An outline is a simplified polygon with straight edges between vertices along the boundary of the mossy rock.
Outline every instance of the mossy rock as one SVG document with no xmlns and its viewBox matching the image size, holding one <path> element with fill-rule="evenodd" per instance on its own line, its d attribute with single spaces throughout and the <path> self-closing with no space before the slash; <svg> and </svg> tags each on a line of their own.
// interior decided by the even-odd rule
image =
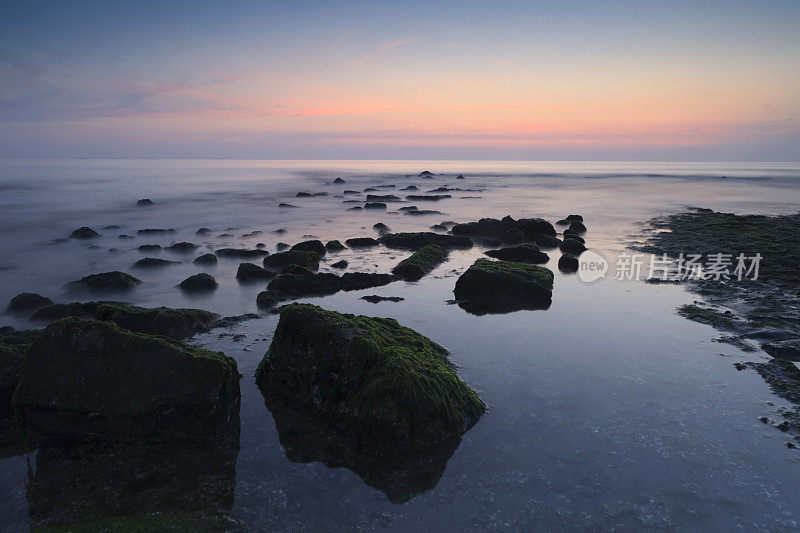
<svg viewBox="0 0 800 533">
<path fill-rule="evenodd" d="M 96 320 L 110 321 L 125 329 L 138 333 L 160 335 L 181 339 L 195 334 L 204 330 L 219 317 L 217 314 L 199 309 L 176 309 L 164 307 L 154 308 L 147 308 L 118 304 L 105 303 L 98 306 L 94 313 Z"/>
<path fill-rule="evenodd" d="M 198 264 L 204 264 L 206 265 L 217 264 L 218 260 L 217 256 L 211 253 L 206 253 L 201 255 L 194 259 L 193 263 Z"/>
<path fill-rule="evenodd" d="M 66 285 L 66 289 L 74 291 L 123 291 L 132 289 L 142 281 L 126 273 L 119 271 L 113 271 L 111 272 L 102 273 L 86 276 L 80 280 L 71 282 Z"/>
<path fill-rule="evenodd" d="M 574 214 L 572 214 L 556 222 L 556 224 L 561 225 L 567 225 L 573 222 L 583 222 L 583 217 L 580 215 Z"/>
<path fill-rule="evenodd" d="M 422 450 L 459 437 L 474 425 L 485 411 L 485 405 L 474 391 L 458 378 L 444 348 L 392 319 L 343 314 L 307 304 L 291 304 L 283 310 L 269 350 L 256 371 L 256 382 L 263 391 L 280 395 L 326 419 L 347 433 L 362 447 L 376 447 L 382 450 L 412 449 Z"/>
<path fill-rule="evenodd" d="M 245 262 L 240 264 L 237 271 L 236 279 L 243 282 L 257 281 L 261 281 L 273 278 L 276 274 L 272 272 L 252 263 Z"/>
<path fill-rule="evenodd" d="M 206 273 L 200 273 L 188 277 L 179 284 L 180 288 L 187 291 L 205 291 L 212 290 L 218 287 L 218 285 L 214 277 Z"/>
<path fill-rule="evenodd" d="M 586 226 L 580 221 L 575 220 L 570 223 L 568 230 L 579 234 L 581 233 L 585 233 L 587 230 Z"/>
<path fill-rule="evenodd" d="M 159 258 L 154 258 L 149 257 L 138 260 L 131 268 L 155 268 L 179 264 L 179 262 L 175 261 L 167 260 Z"/>
<path fill-rule="evenodd" d="M 418 280 L 433 270 L 440 264 L 447 260 L 448 252 L 445 248 L 435 244 L 431 244 L 425 246 L 412 254 L 411 256 L 403 260 L 396 266 L 392 269 L 392 273 L 402 279 L 409 281 L 414 281 Z"/>
<path fill-rule="evenodd" d="M 292 297 L 297 297 L 309 295 L 314 295 L 333 294 L 341 289 L 341 280 L 337 275 L 329 273 L 318 273 L 316 274 L 303 274 L 299 275 L 291 274 L 282 274 L 271 280 L 268 285 L 268 289 L 278 291 L 286 294 Z"/>
<path fill-rule="evenodd" d="M 326 249 L 323 243 L 319 240 L 308 240 L 296 244 L 292 246 L 290 250 L 301 251 L 308 251 L 315 252 L 320 259 L 326 255 Z"/>
<path fill-rule="evenodd" d="M 325 244 L 325 248 L 330 251 L 341 251 L 346 249 L 346 247 L 338 240 L 330 240 Z"/>
<path fill-rule="evenodd" d="M 100 234 L 91 228 L 87 227 L 82 227 L 75 230 L 71 233 L 70 238 L 79 239 L 90 239 L 100 237 Z"/>
<path fill-rule="evenodd" d="M 385 285 L 395 280 L 395 277 L 389 274 L 373 273 L 347 272 L 343 274 L 340 279 L 340 286 L 342 290 L 347 291 L 357 290 Z"/>
<path fill-rule="evenodd" d="M 298 265 L 292 264 L 288 266 L 283 270 L 283 274 L 306 275 L 314 275 L 315 272 L 303 266 Z"/>
<path fill-rule="evenodd" d="M 94 316 L 97 309 L 104 304 L 119 305 L 125 305 L 118 302 L 108 301 L 93 301 L 89 302 L 78 302 L 54 304 L 40 309 L 29 318 L 33 321 L 54 321 L 62 318 L 73 317 L 78 318 L 90 316 Z"/>
<path fill-rule="evenodd" d="M 187 253 L 192 252 L 198 248 L 199 246 L 193 243 L 186 242 L 182 242 L 176 243 L 166 247 L 165 250 L 181 253 Z"/>
<path fill-rule="evenodd" d="M 558 267 L 560 271 L 565 272 L 576 272 L 579 268 L 579 261 L 577 257 L 571 254 L 563 254 L 559 259 L 558 263 Z"/>
<path fill-rule="evenodd" d="M 453 235 L 444 235 L 431 232 L 413 232 L 411 233 L 390 233 L 379 238 L 379 242 L 390 248 L 417 250 L 431 244 L 435 244 L 444 248 L 453 249 L 451 248 L 466 249 L 470 248 L 474 245 L 468 237 Z"/>
<path fill-rule="evenodd" d="M 794 361 L 800 361 L 800 339 L 786 339 L 788 340 L 768 342 L 762 345 L 763 350 L 773 357 L 791 360 Z"/>
<path fill-rule="evenodd" d="M 539 264 L 547 263 L 550 257 L 545 253 L 540 251 L 538 247 L 534 245 L 526 243 L 518 246 L 508 247 L 492 250 L 485 252 L 487 256 L 505 261 Z"/>
<path fill-rule="evenodd" d="M 502 238 L 503 242 L 508 243 L 519 243 L 523 242 L 527 239 L 525 234 L 521 230 L 517 228 L 510 228 L 503 234 Z"/>
<path fill-rule="evenodd" d="M 11 328 L 0 334 L 0 415 L 9 412 L 10 401 L 17 384 L 26 360 L 30 346 L 41 334 L 43 330 L 15 330 Z"/>
<path fill-rule="evenodd" d="M 574 255 L 579 255 L 588 248 L 583 243 L 576 239 L 570 237 L 565 235 L 565 239 L 561 242 L 560 249 L 563 253 L 568 253 Z"/>
<path fill-rule="evenodd" d="M 524 309 L 547 309 L 551 303 L 554 274 L 549 269 L 539 266 L 525 263 L 502 261 L 492 261 L 484 258 L 476 260 L 456 282 L 454 293 L 461 307 L 470 312 L 478 314 L 493 312 L 506 312 Z"/>
<path fill-rule="evenodd" d="M 565 230 L 564 230 L 563 234 L 564 238 L 569 238 L 577 241 L 583 244 L 585 244 L 585 239 L 579 235 L 576 231 L 569 228 Z"/>
<path fill-rule="evenodd" d="M 6 312 L 15 313 L 30 312 L 52 304 L 54 302 L 48 298 L 35 293 L 21 293 L 12 298 L 6 308 Z"/>
<path fill-rule="evenodd" d="M 540 234 L 535 237 L 536 244 L 541 248 L 549 249 L 556 248 L 560 246 L 562 241 L 554 236 Z"/>
<path fill-rule="evenodd" d="M 362 237 L 358 238 L 351 238 L 346 240 L 345 244 L 351 248 L 364 248 L 378 246 L 379 242 L 375 239 L 370 237 Z"/>
<path fill-rule="evenodd" d="M 314 251 L 302 250 L 288 250 L 283 252 L 279 252 L 264 258 L 263 263 L 264 267 L 268 269 L 284 269 L 291 265 L 296 265 L 304 267 L 310 270 L 317 270 L 319 267 L 319 260 L 320 256 Z"/>
<path fill-rule="evenodd" d="M 290 246 L 288 243 L 282 242 L 278 242 L 276 245 L 276 249 L 280 251 L 285 250 L 290 248 Z"/>
<path fill-rule="evenodd" d="M 291 299 L 291 296 L 278 290 L 267 290 L 259 293 L 256 300 L 258 308 L 266 309 L 270 309 L 274 307 L 279 303 Z"/>
<path fill-rule="evenodd" d="M 122 438 L 165 440 L 176 438 L 215 438 L 239 408 L 239 375 L 235 361 L 221 353 L 198 349 L 164 337 L 134 333 L 108 322 L 66 318 L 51 324 L 30 347 L 27 360 L 12 401 L 26 427 L 45 436 L 60 437 L 85 437 L 93 435 L 111 439 Z"/>
</svg>

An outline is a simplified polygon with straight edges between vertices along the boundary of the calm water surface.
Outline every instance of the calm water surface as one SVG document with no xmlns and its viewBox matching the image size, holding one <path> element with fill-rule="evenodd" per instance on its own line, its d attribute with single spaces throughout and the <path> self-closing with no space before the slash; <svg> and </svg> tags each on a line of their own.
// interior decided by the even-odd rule
<svg viewBox="0 0 800 533">
<path fill-rule="evenodd" d="M 452 252 L 450 260 L 421 281 L 302 300 L 344 312 L 393 317 L 448 348 L 462 378 L 479 392 L 490 408 L 424 488 L 416 487 L 404 503 L 396 503 L 349 468 L 292 461 L 252 376 L 271 339 L 278 317 L 269 315 L 196 337 L 192 342 L 220 350 L 237 359 L 243 377 L 239 447 L 212 453 L 184 450 L 174 462 L 167 451 L 126 450 L 107 456 L 38 452 L 0 458 L 0 528 L 15 531 L 65 511 L 87 515 L 115 508 L 103 489 L 111 486 L 126 510 L 181 507 L 167 495 L 178 490 L 207 507 L 225 510 L 253 530 L 384 529 L 654 530 L 797 529 L 800 525 L 800 452 L 785 448 L 785 435 L 757 420 L 782 406 L 755 372 L 737 372 L 732 363 L 766 357 L 712 341 L 714 330 L 674 315 L 674 308 L 696 298 L 681 288 L 607 279 L 588 284 L 556 271 L 557 250 L 548 266 L 556 272 L 552 307 L 547 310 L 476 316 L 448 303 L 456 279 L 485 249 Z M 60 302 L 77 299 L 63 292 L 63 284 L 92 273 L 129 269 L 142 255 L 139 244 L 198 243 L 202 252 L 220 248 L 293 243 L 313 235 L 323 240 L 376 235 L 371 225 L 382 221 L 394 231 L 422 231 L 444 220 L 467 221 L 486 216 L 540 216 L 553 221 L 573 212 L 584 214 L 588 247 L 610 257 L 624 250 L 648 219 L 695 205 L 739 213 L 788 213 L 800 210 L 800 164 L 714 164 L 386 161 L 49 161 L 0 161 L 0 304 L 22 291 L 38 292 Z M 190 262 L 199 252 L 184 256 L 165 251 L 154 255 L 184 262 L 159 270 L 132 272 L 145 282 L 123 298 L 139 306 L 202 307 L 226 316 L 258 311 L 254 300 L 264 284 L 240 285 L 234 278 L 239 261 L 222 259 L 216 267 L 202 268 Z M 416 185 L 421 192 L 443 186 L 482 190 L 451 193 L 452 199 L 414 204 L 444 214 L 418 217 L 379 211 L 351 212 L 341 192 L 382 185 Z M 320 268 L 346 258 L 352 271 L 386 272 L 406 254 L 382 248 L 329 254 Z M 221 285 L 212 295 L 186 296 L 174 286 L 186 276 L 208 270 Z M 60 241 L 85 224 L 103 234 L 92 242 Z M 177 232 L 164 237 L 117 238 L 143 228 L 174 228 Z M 162 472 L 145 483 L 117 486 L 117 471 L 136 477 L 142 472 Z M 367 293 L 403 297 L 403 302 L 372 304 L 358 299 Z M 35 326 L 23 318 L 3 314 L 0 324 L 24 328 Z M 328 192 L 328 197 L 294 198 L 297 191 Z M 152 198 L 155 208 L 136 208 L 139 198 Z M 438 174 L 430 181 L 416 176 L 422 169 Z M 200 226 L 213 229 L 209 236 L 194 235 Z M 343 186 L 330 184 L 336 176 L 347 180 Z M 283 201 L 299 208 L 278 208 Z"/>
</svg>

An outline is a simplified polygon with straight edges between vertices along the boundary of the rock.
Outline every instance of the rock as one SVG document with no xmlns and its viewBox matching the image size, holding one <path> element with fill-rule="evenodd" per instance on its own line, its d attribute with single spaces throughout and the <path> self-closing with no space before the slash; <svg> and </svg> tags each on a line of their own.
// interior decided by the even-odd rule
<svg viewBox="0 0 800 533">
<path fill-rule="evenodd" d="M 388 206 L 384 203 L 380 202 L 369 202 L 364 205 L 363 209 L 386 209 L 387 207 Z M 355 209 L 357 208 L 353 208 L 351 209 Z"/>
<path fill-rule="evenodd" d="M 216 289 L 218 285 L 215 279 L 210 275 L 206 273 L 200 273 L 188 277 L 179 284 L 180 288 L 187 291 L 204 291 Z"/>
<path fill-rule="evenodd" d="M 137 201 L 136 205 L 140 207 L 145 207 L 154 206 L 155 204 L 152 200 L 145 198 L 146 199 L 141 199 Z"/>
<path fill-rule="evenodd" d="M 283 269 L 291 265 L 299 265 L 312 270 L 317 270 L 319 267 L 319 256 L 315 251 L 301 250 L 296 250 L 292 249 L 284 252 L 279 252 L 265 258 L 263 262 L 264 267 L 268 269 L 272 268 L 278 270 Z"/>
<path fill-rule="evenodd" d="M 276 245 L 276 249 L 280 251 L 285 250 L 290 248 L 290 246 L 288 243 L 282 242 L 278 242 Z"/>
<path fill-rule="evenodd" d="M 215 255 L 219 257 L 242 259 L 248 259 L 262 257 L 269 254 L 269 252 L 265 250 L 255 249 L 247 249 L 225 248 L 223 249 L 215 250 Z"/>
<path fill-rule="evenodd" d="M 528 239 L 535 240 L 540 235 L 550 236 L 554 237 L 557 233 L 555 229 L 551 223 L 541 218 L 522 218 L 516 221 L 517 227 L 524 232 Z"/>
<path fill-rule="evenodd" d="M 291 264 L 284 268 L 282 273 L 286 274 L 303 275 L 313 275 L 315 272 L 303 266 L 295 264 Z"/>
<path fill-rule="evenodd" d="M 338 177 L 332 181 L 335 184 L 342 184 L 346 183 L 346 181 L 340 177 Z"/>
<path fill-rule="evenodd" d="M 140 252 L 144 253 L 152 251 L 158 251 L 162 250 L 162 246 L 155 244 L 144 244 L 146 245 L 141 245 L 137 248 Z"/>
<path fill-rule="evenodd" d="M 200 236 L 210 234 L 211 232 L 212 231 L 208 228 L 202 227 L 204 228 L 201 228 L 196 231 L 196 235 Z"/>
<path fill-rule="evenodd" d="M 573 221 L 578 222 L 583 222 L 583 217 L 580 215 L 575 214 L 571 214 L 565 218 L 556 222 L 556 224 L 561 225 L 566 225 L 572 223 Z"/>
<path fill-rule="evenodd" d="M 25 330 L 19 331 L 12 329 L 0 333 L 0 415 L 4 415 L 10 411 L 10 401 L 26 362 L 30 346 L 41 335 L 41 330 Z"/>
<path fill-rule="evenodd" d="M 332 264 L 331 265 L 332 268 L 343 269 L 347 268 L 349 263 L 345 260 L 341 260 Z"/>
<path fill-rule="evenodd" d="M 385 285 L 395 280 L 394 276 L 388 274 L 349 272 L 342 275 L 340 279 L 340 288 L 345 291 L 358 290 L 366 288 L 381 286 Z"/>
<path fill-rule="evenodd" d="M 313 197 L 314 195 L 310 193 L 306 192 L 298 192 L 296 195 L 296 197 L 301 198 L 309 197 Z"/>
<path fill-rule="evenodd" d="M 261 291 L 257 296 L 257 306 L 260 308 L 269 309 L 274 307 L 279 303 L 287 300 L 291 298 L 290 296 L 280 291 L 274 290 Z"/>
<path fill-rule="evenodd" d="M 379 222 L 373 225 L 373 229 L 374 229 L 380 232 L 386 232 L 390 231 L 390 228 L 385 224 L 381 222 Z"/>
<path fill-rule="evenodd" d="M 523 263 L 478 259 L 456 282 L 454 293 L 461 306 L 468 311 L 476 313 L 493 312 L 505 312 L 523 309 L 541 309 L 549 307 L 552 298 L 553 274 L 548 268 Z"/>
<path fill-rule="evenodd" d="M 43 307 L 54 304 L 52 300 L 48 298 L 35 293 L 20 293 L 9 301 L 5 311 L 11 313 L 31 312 Z"/>
<path fill-rule="evenodd" d="M 563 234 L 564 238 L 570 238 L 579 242 L 583 244 L 585 244 L 585 239 L 579 236 L 577 232 L 568 228 L 568 229 L 565 230 Z"/>
<path fill-rule="evenodd" d="M 574 220 L 576 221 L 572 221 L 568 229 L 569 230 L 573 231 L 576 233 L 583 233 L 587 231 L 587 229 L 585 225 L 580 221 Z"/>
<path fill-rule="evenodd" d="M 392 302 L 396 303 L 404 300 L 404 298 L 400 297 L 391 296 L 387 297 L 376 295 L 370 295 L 366 296 L 363 296 L 359 299 L 375 304 L 386 301 L 388 302 Z"/>
<path fill-rule="evenodd" d="M 310 251 L 314 252 L 321 258 L 326 255 L 326 249 L 323 243 L 319 240 L 309 240 L 298 243 L 291 247 L 291 250 L 300 251 Z"/>
<path fill-rule="evenodd" d="M 417 191 L 419 190 L 418 187 L 414 186 L 415 185 L 412 185 L 399 189 L 401 191 Z"/>
<path fill-rule="evenodd" d="M 192 252 L 200 246 L 192 243 L 186 242 L 179 242 L 166 247 L 165 250 L 181 253 L 187 253 Z"/>
<path fill-rule="evenodd" d="M 419 232 L 415 233 L 391 233 L 380 237 L 378 240 L 387 247 L 394 248 L 417 250 L 429 244 L 435 244 L 448 249 L 454 248 L 467 249 L 473 246 L 472 241 L 467 237 L 451 235 L 443 235 L 431 232 Z"/>
<path fill-rule="evenodd" d="M 520 229 L 516 228 L 510 228 L 504 233 L 502 238 L 503 242 L 510 243 L 520 243 L 526 241 L 526 236 Z"/>
<path fill-rule="evenodd" d="M 126 273 L 118 271 L 111 272 L 102 273 L 86 276 L 80 280 L 71 282 L 66 285 L 67 290 L 76 290 L 80 291 L 84 290 L 93 291 L 113 291 L 130 290 L 142 281 Z"/>
<path fill-rule="evenodd" d="M 435 176 L 436 175 L 432 173 L 426 170 L 427 171 L 423 171 L 417 176 L 425 178 L 430 178 L 433 176 Z"/>
<path fill-rule="evenodd" d="M 70 238 L 79 239 L 90 239 L 100 237 L 100 234 L 95 231 L 91 228 L 87 227 L 82 227 L 75 230 L 71 233 Z"/>
<path fill-rule="evenodd" d="M 198 264 L 207 264 L 205 265 L 216 264 L 218 261 L 217 256 L 211 253 L 206 253 L 194 259 L 193 263 Z"/>
<path fill-rule="evenodd" d="M 585 245 L 579 241 L 570 237 L 566 237 L 562 242 L 560 246 L 560 250 L 565 253 L 568 253 L 574 255 L 579 255 L 587 249 Z"/>
<path fill-rule="evenodd" d="M 258 281 L 270 279 L 276 276 L 274 273 L 259 266 L 252 263 L 245 262 L 240 264 L 237 271 L 236 279 L 240 281 Z"/>
<path fill-rule="evenodd" d="M 45 436 L 76 438 L 99 436 L 109 439 L 142 439 L 158 441 L 180 438 L 216 438 L 232 416 L 237 416 L 240 402 L 239 375 L 235 360 L 221 353 L 198 349 L 166 338 L 129 332 L 112 323 L 69 318 L 52 323 L 31 346 L 27 362 L 12 400 L 26 428 L 35 430 Z"/>
<path fill-rule="evenodd" d="M 279 203 L 278 207 L 281 208 L 299 208 L 299 206 L 287 203 Z"/>
<path fill-rule="evenodd" d="M 762 344 L 762 349 L 773 357 L 791 360 L 794 361 L 800 361 L 800 340 L 799 338 L 770 342 Z"/>
<path fill-rule="evenodd" d="M 360 191 L 350 190 L 347 190 L 343 191 L 344 196 L 345 195 L 360 195 L 361 193 Z"/>
<path fill-rule="evenodd" d="M 370 237 L 364 237 L 360 238 L 351 238 L 346 240 L 345 244 L 351 248 L 361 248 L 378 246 L 379 242 L 375 239 Z"/>
<path fill-rule="evenodd" d="M 448 199 L 453 197 L 448 194 L 441 194 L 439 195 L 407 195 L 405 199 L 411 201 L 439 201 L 443 199 Z"/>
<path fill-rule="evenodd" d="M 435 244 L 430 244 L 423 247 L 407 258 L 403 260 L 396 266 L 392 269 L 392 273 L 403 280 L 410 281 L 415 281 L 421 278 L 430 272 L 447 259 L 448 255 L 447 249 Z"/>
<path fill-rule="evenodd" d="M 368 194 L 366 198 L 369 202 L 392 201 L 398 201 L 401 199 L 394 195 L 380 195 Z"/>
<path fill-rule="evenodd" d="M 336 240 L 330 240 L 325 244 L 325 248 L 330 251 L 339 251 L 347 249 L 345 247 L 340 241 Z"/>
<path fill-rule="evenodd" d="M 314 295 L 333 294 L 341 289 L 341 280 L 337 275 L 330 273 L 297 275 L 293 274 L 282 274 L 270 281 L 267 288 L 276 291 L 283 293 L 291 297 L 298 297 L 308 295 Z"/>
<path fill-rule="evenodd" d="M 447 227 L 440 224 L 436 224 L 431 226 L 428 228 L 434 231 L 441 232 L 445 232 L 449 229 Z"/>
<path fill-rule="evenodd" d="M 485 252 L 487 256 L 505 261 L 539 264 L 545 263 L 549 261 L 549 256 L 545 253 L 540 251 L 538 247 L 528 243 L 517 246 L 502 248 Z"/>
<path fill-rule="evenodd" d="M 577 257 L 569 253 L 565 253 L 559 258 L 558 265 L 559 270 L 563 272 L 576 272 L 579 268 L 579 261 Z"/>
<path fill-rule="evenodd" d="M 146 229 L 142 229 L 137 231 L 137 235 L 162 235 L 174 233 L 177 231 L 174 229 L 150 228 Z"/>
<path fill-rule="evenodd" d="M 293 304 L 283 309 L 271 346 L 256 371 L 256 382 L 265 395 L 277 395 L 327 420 L 350 436 L 360 447 L 383 450 L 423 450 L 460 437 L 476 423 L 485 411 L 485 406 L 476 393 L 458 378 L 444 348 L 416 332 L 390 319 L 342 314 L 306 304 Z"/>
<path fill-rule="evenodd" d="M 460 174 L 455 178 L 458 180 L 463 180 L 466 178 L 462 175 Z"/>
<path fill-rule="evenodd" d="M 151 268 L 158 267 L 167 266 L 180 263 L 176 261 L 164 260 L 165 259 L 147 257 L 139 260 L 131 268 Z"/>
<path fill-rule="evenodd" d="M 121 226 L 115 224 L 113 225 L 109 225 L 102 228 L 104 230 L 116 230 L 121 228 Z"/>
<path fill-rule="evenodd" d="M 346 210 L 353 211 L 362 211 L 364 208 L 360 206 L 354 206 L 356 207 L 349 208 Z"/>
<path fill-rule="evenodd" d="M 135 237 L 130 235 L 124 234 L 120 234 L 118 237 L 118 239 L 123 240 L 130 239 L 134 239 Z"/>
<path fill-rule="evenodd" d="M 436 210 L 424 210 L 414 209 L 412 210 L 405 211 L 404 215 L 415 216 L 419 216 L 436 215 L 445 214 Z"/>
<path fill-rule="evenodd" d="M 174 309 L 165 307 L 153 308 L 146 308 L 115 303 L 101 303 L 94 311 L 94 317 L 98 320 L 112 322 L 125 329 L 138 333 L 171 337 L 178 339 L 182 339 L 206 330 L 219 316 L 214 313 L 199 309 Z"/>
<path fill-rule="evenodd" d="M 111 302 L 99 301 L 97 302 L 75 302 L 63 304 L 55 304 L 39 309 L 29 318 L 33 321 L 52 321 L 68 317 L 82 317 L 93 316 L 97 309 L 102 305 L 107 303 L 114 304 L 118 302 Z"/>
<path fill-rule="evenodd" d="M 398 208 L 398 211 L 403 212 L 416 211 L 418 210 L 417 206 L 406 206 Z"/>
</svg>

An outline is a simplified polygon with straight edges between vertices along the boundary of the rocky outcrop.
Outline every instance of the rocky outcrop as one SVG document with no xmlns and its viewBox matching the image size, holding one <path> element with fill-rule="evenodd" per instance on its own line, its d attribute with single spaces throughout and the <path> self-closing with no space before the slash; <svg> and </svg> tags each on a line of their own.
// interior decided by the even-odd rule
<svg viewBox="0 0 800 533">
<path fill-rule="evenodd" d="M 494 312 L 506 312 L 524 309 L 542 309 L 550 307 L 554 275 L 548 268 L 524 263 L 478 259 L 456 282 L 454 293 L 460 305 L 467 311 L 478 314 Z"/>
</svg>

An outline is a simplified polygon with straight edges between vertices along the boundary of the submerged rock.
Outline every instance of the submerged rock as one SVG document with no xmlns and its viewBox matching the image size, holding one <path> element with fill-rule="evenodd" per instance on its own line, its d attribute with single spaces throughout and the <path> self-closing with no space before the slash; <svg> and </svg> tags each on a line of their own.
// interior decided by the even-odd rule
<svg viewBox="0 0 800 533">
<path fill-rule="evenodd" d="M 260 281 L 270 279 L 275 277 L 275 273 L 272 272 L 252 263 L 245 262 L 240 264 L 237 271 L 236 279 L 240 281 Z"/>
<path fill-rule="evenodd" d="M 457 280 L 454 290 L 456 298 L 464 309 L 473 313 L 506 312 L 524 309 L 547 309 L 551 303 L 554 274 L 549 269 L 525 263 L 501 261 L 492 261 L 488 259 L 479 259 Z"/>
<path fill-rule="evenodd" d="M 136 205 L 140 207 L 145 207 L 154 206 L 155 204 L 151 199 L 145 198 L 146 199 L 141 199 L 137 201 Z"/>
<path fill-rule="evenodd" d="M 298 243 L 291 247 L 291 250 L 298 251 L 310 251 L 315 253 L 321 258 L 326 255 L 326 249 L 323 243 L 319 240 L 309 240 Z"/>
<path fill-rule="evenodd" d="M 210 234 L 211 232 L 212 231 L 208 228 L 203 227 L 201 228 L 200 228 L 196 231 L 196 235 L 200 236 Z"/>
<path fill-rule="evenodd" d="M 360 238 L 351 238 L 346 240 L 345 243 L 348 246 L 352 248 L 362 248 L 378 246 L 379 244 L 378 240 L 370 237 L 362 237 Z"/>
<path fill-rule="evenodd" d="M 52 300 L 36 293 L 21 293 L 10 300 L 6 308 L 6 312 L 13 313 L 30 312 L 43 307 L 54 304 Z"/>
<path fill-rule="evenodd" d="M 12 401 L 25 427 L 51 437 L 74 437 L 101 436 L 108 439 L 131 438 L 156 441 L 178 438 L 215 438 L 239 409 L 239 375 L 235 360 L 220 353 L 195 348 L 166 338 L 129 332 L 112 323 L 69 318 L 52 323 L 31 346 L 26 364 Z"/>
<path fill-rule="evenodd" d="M 396 279 L 390 274 L 366 273 L 354 272 L 349 272 L 342 275 L 340 279 L 341 289 L 345 291 L 358 290 L 366 288 L 381 286 L 388 284 Z"/>
<path fill-rule="evenodd" d="M 206 273 L 200 273 L 188 277 L 179 284 L 180 288 L 187 291 L 201 291 L 212 290 L 218 287 L 216 280 L 210 275 Z"/>
<path fill-rule="evenodd" d="M 344 250 L 347 248 L 338 240 L 330 240 L 325 244 L 325 248 L 329 251 L 339 251 Z"/>
<path fill-rule="evenodd" d="M 301 250 L 296 250 L 292 249 L 283 252 L 279 252 L 264 258 L 263 264 L 266 269 L 284 269 L 291 265 L 298 265 L 316 271 L 319 267 L 319 256 L 315 251 Z"/>
<path fill-rule="evenodd" d="M 192 243 L 186 242 L 179 242 L 166 247 L 165 250 L 182 253 L 188 253 L 193 251 L 199 247 L 198 245 Z"/>
<path fill-rule="evenodd" d="M 569 253 L 565 253 L 559 258 L 558 265 L 559 270 L 563 272 L 576 272 L 579 268 L 579 261 L 577 257 Z"/>
<path fill-rule="evenodd" d="M 435 244 L 430 244 L 423 247 L 407 258 L 403 260 L 396 266 L 392 269 L 392 273 L 403 280 L 410 281 L 414 281 L 418 280 L 430 272 L 447 259 L 448 255 L 447 249 Z"/>
<path fill-rule="evenodd" d="M 349 264 L 347 260 L 341 260 L 332 264 L 331 265 L 332 268 L 343 269 L 347 268 Z"/>
<path fill-rule="evenodd" d="M 438 195 L 407 195 L 405 199 L 411 201 L 440 201 L 440 200 L 452 198 L 452 196 L 448 194 L 440 194 Z"/>
<path fill-rule="evenodd" d="M 549 256 L 545 253 L 540 251 L 538 247 L 528 243 L 517 246 L 502 248 L 485 252 L 487 256 L 505 261 L 539 264 L 545 263 L 549 261 Z"/>
<path fill-rule="evenodd" d="M 113 271 L 111 272 L 102 273 L 86 276 L 80 280 L 71 282 L 65 286 L 69 290 L 108 291 L 113 291 L 130 290 L 142 281 L 126 273 L 119 271 Z"/>
<path fill-rule="evenodd" d="M 148 228 L 146 229 L 142 229 L 137 231 L 137 235 L 162 235 L 174 233 L 177 231 L 174 229 L 152 228 Z"/>
<path fill-rule="evenodd" d="M 276 395 L 325 419 L 345 433 L 360 448 L 382 450 L 424 450 L 458 438 L 473 426 L 485 411 L 485 405 L 474 391 L 458 378 L 447 356 L 447 350 L 429 339 L 391 319 L 342 314 L 306 304 L 293 304 L 283 309 L 271 346 L 256 371 L 256 381 L 265 396 Z"/>
<path fill-rule="evenodd" d="M 365 209 L 384 209 L 384 211 L 387 207 L 388 206 L 384 203 L 380 202 L 368 202 L 362 207 Z M 357 208 L 353 208 L 351 209 L 355 209 Z"/>
<path fill-rule="evenodd" d="M 215 254 L 219 257 L 246 259 L 262 257 L 269 254 L 269 252 L 265 250 L 255 249 L 247 249 L 225 248 L 223 249 L 215 250 Z"/>
<path fill-rule="evenodd" d="M 363 296 L 359 299 L 375 304 L 386 301 L 396 303 L 405 300 L 401 297 L 391 296 L 388 297 L 376 295 L 366 295 L 368 296 Z"/>
<path fill-rule="evenodd" d="M 192 261 L 196 264 L 217 264 L 218 260 L 217 256 L 211 253 L 206 253 L 198 257 Z"/>
<path fill-rule="evenodd" d="M 332 181 L 335 184 L 342 184 L 346 183 L 346 181 L 340 177 L 338 177 Z"/>
<path fill-rule="evenodd" d="M 150 268 L 167 266 L 180 263 L 177 261 L 173 261 L 157 258 L 148 257 L 138 260 L 131 268 Z"/>
<path fill-rule="evenodd" d="M 444 235 L 431 232 L 418 232 L 416 233 L 391 233 L 383 236 L 378 239 L 384 245 L 391 248 L 409 249 L 416 250 L 421 248 L 430 244 L 435 244 L 445 248 L 456 248 L 465 249 L 473 247 L 472 241 L 467 237 L 451 235 Z"/>
<path fill-rule="evenodd" d="M 278 207 L 281 208 L 299 208 L 299 206 L 287 203 L 279 203 Z"/>
<path fill-rule="evenodd" d="M 90 239 L 100 237 L 100 234 L 95 231 L 91 228 L 87 227 L 82 227 L 75 230 L 71 233 L 70 238 L 79 239 Z"/>
<path fill-rule="evenodd" d="M 556 224 L 561 225 L 565 225 L 569 224 L 573 222 L 583 222 L 583 217 L 580 215 L 574 214 L 570 214 L 572 215 L 569 215 L 565 218 L 556 222 Z"/>
<path fill-rule="evenodd" d="M 773 357 L 795 361 L 800 361 L 800 339 L 795 338 L 786 340 L 769 342 L 761 345 L 763 350 Z"/>
<path fill-rule="evenodd" d="M 366 200 L 372 202 L 398 201 L 401 199 L 398 196 L 389 194 L 390 195 L 381 195 L 369 194 L 366 196 Z"/>
<path fill-rule="evenodd" d="M 162 250 L 162 249 L 161 245 L 153 244 L 144 244 L 146 245 L 141 245 L 137 248 L 140 252 L 144 253 L 152 251 L 158 251 Z"/>
</svg>

